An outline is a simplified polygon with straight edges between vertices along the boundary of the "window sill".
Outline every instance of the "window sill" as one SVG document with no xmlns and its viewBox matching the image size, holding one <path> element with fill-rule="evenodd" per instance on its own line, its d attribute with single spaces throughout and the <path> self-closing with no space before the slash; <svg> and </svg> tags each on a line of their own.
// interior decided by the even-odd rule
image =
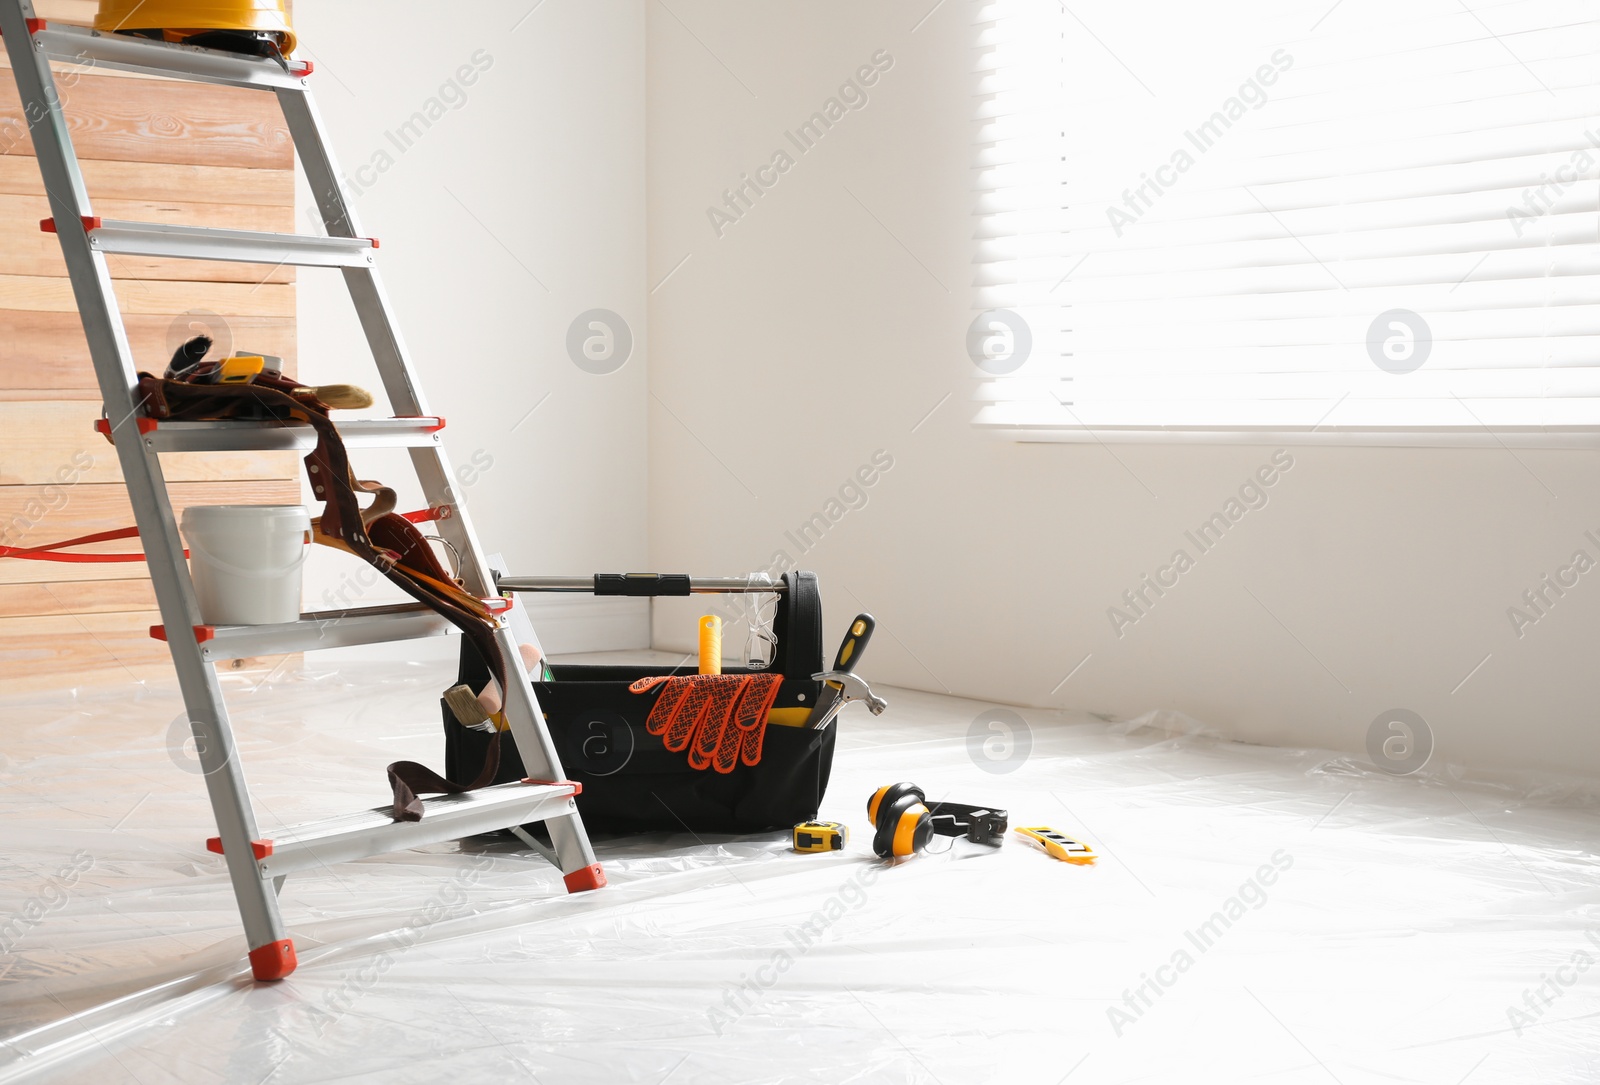
<svg viewBox="0 0 1600 1085">
<path fill-rule="evenodd" d="M 1121 444 L 1185 444 L 1461 448 L 1564 449 L 1600 449 L 1600 425 L 1579 427 L 1392 427 L 1265 427 L 1207 428 L 1012 426 L 984 425 L 978 428 L 995 438 L 1016 443 Z"/>
</svg>

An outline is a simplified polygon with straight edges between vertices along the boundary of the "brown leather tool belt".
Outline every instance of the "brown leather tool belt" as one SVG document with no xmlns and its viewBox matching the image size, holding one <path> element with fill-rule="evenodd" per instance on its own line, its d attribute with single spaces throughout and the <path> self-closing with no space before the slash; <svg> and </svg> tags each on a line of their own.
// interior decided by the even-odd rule
<svg viewBox="0 0 1600 1085">
<path fill-rule="evenodd" d="M 308 389 L 270 369 L 248 384 L 195 384 L 140 374 L 138 389 L 147 416 L 163 421 L 265 421 L 309 425 L 317 432 L 317 444 L 304 460 L 313 492 L 323 503 L 321 515 L 313 521 L 313 541 L 348 552 L 374 566 L 399 588 L 455 625 L 482 655 L 502 689 L 507 688 L 505 662 L 494 635 L 499 623 L 484 601 L 468 593 L 442 565 L 433 549 L 409 520 L 395 513 L 395 491 L 376 482 L 357 480 L 351 471 L 348 454 L 325 405 Z M 419 820 L 423 813 L 419 794 L 463 792 L 492 782 L 499 763 L 499 735 L 490 747 L 484 769 L 471 784 L 457 784 L 414 762 L 398 762 L 388 766 L 397 820 Z M 357 494 L 372 497 L 372 503 L 363 510 Z"/>
</svg>

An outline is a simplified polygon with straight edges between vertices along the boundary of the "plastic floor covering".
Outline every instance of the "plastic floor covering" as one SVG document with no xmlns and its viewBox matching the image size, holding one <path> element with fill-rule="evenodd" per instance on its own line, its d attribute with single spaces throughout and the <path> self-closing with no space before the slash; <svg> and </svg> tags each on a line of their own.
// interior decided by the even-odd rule
<svg viewBox="0 0 1600 1085">
<path fill-rule="evenodd" d="M 995 706 L 891 689 L 884 717 L 848 708 L 823 816 L 849 823 L 854 836 L 843 853 L 796 855 L 784 836 L 700 839 L 684 832 L 596 841 L 610 886 L 569 897 L 554 869 L 510 841 L 475 839 L 291 876 L 281 899 L 302 963 L 283 983 L 250 983 L 241 928 L 220 858 L 202 847 L 214 828 L 174 690 L 129 687 L 7 700 L 0 800 L 0 1081 L 298 1083 L 320 1082 L 965 1083 L 1586 1083 L 1600 1082 L 1600 787 L 1581 781 L 1472 774 L 1437 766 L 1393 778 L 1350 756 L 1222 743 L 1165 714 L 1124 725 L 1031 710 L 1009 739 L 981 716 Z M 388 800 L 382 766 L 402 756 L 440 764 L 437 696 L 452 676 L 436 667 L 389 667 L 227 680 L 262 830 Z M 872 858 L 864 802 L 878 785 L 906 779 L 940 798 L 1006 807 L 1013 825 L 1048 824 L 1099 849 L 1095 866 L 1059 863 L 1014 837 L 999 849 L 939 839 L 935 852 L 890 865 Z"/>
</svg>

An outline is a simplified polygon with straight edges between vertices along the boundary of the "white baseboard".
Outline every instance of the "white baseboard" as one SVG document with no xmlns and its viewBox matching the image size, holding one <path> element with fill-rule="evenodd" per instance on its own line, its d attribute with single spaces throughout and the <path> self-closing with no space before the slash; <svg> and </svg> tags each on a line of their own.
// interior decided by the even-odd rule
<svg viewBox="0 0 1600 1085">
<path fill-rule="evenodd" d="M 551 655 L 649 648 L 651 639 L 650 600 L 642 598 L 596 598 L 586 595 L 540 595 L 525 593 L 518 595 L 518 605 L 525 607 L 544 651 Z"/>
</svg>

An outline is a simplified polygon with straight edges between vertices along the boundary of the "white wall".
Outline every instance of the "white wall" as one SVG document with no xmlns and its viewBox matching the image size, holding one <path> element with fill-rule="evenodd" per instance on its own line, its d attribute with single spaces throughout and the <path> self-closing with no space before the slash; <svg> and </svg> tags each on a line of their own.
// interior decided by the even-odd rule
<svg viewBox="0 0 1600 1085">
<path fill-rule="evenodd" d="M 726 573 L 768 566 L 778 552 L 821 574 L 831 642 L 858 608 L 875 612 L 881 628 L 862 671 L 872 679 L 988 700 L 1129 714 L 1175 707 L 1247 741 L 1361 750 L 1375 715 L 1400 706 L 1422 714 L 1445 761 L 1598 772 L 1600 572 L 1589 574 L 1519 639 L 1505 612 L 1580 548 L 1600 559 L 1597 465 L 1593 452 L 1306 447 L 1289 449 L 1294 465 L 1270 490 L 1270 504 L 1250 514 L 1135 625 L 1116 636 L 1106 613 L 1272 455 L 1273 448 L 1001 444 L 971 429 L 973 372 L 962 341 L 973 314 L 971 2 L 753 5 L 714 0 L 649 5 L 650 565 L 663 570 Z M 850 114 L 719 238 L 705 213 L 880 48 L 896 58 L 862 110 Z M 895 463 L 808 553 L 786 538 L 881 448 Z M 657 606 L 656 645 L 683 650 L 693 644 L 692 607 Z"/>
<path fill-rule="evenodd" d="M 486 549 L 502 551 L 515 572 L 577 573 L 640 567 L 646 563 L 644 124 L 644 6 L 637 0 L 483 0 L 467 9 L 411 0 L 297 0 L 294 14 L 304 57 L 314 61 L 317 96 L 366 232 L 381 238 L 380 264 L 434 411 L 450 420 L 444 435 Z M 345 291 L 335 272 L 306 271 L 299 283 L 302 376 L 310 382 L 352 382 L 381 390 Z M 631 324 L 636 344 L 625 366 L 606 376 L 584 372 L 568 358 L 566 329 L 580 312 L 611 309 Z M 400 597 L 387 584 L 352 592 L 353 576 L 367 572 L 355 559 L 318 549 L 307 583 L 307 605 L 321 610 L 342 597 L 369 603 Z M 645 643 L 647 610 L 637 602 L 588 607 L 581 616 L 607 616 L 607 639 Z M 548 648 L 593 649 L 594 624 L 572 619 L 540 622 Z M 411 475 L 403 452 L 360 455 L 361 474 L 391 483 Z M 418 659 L 454 650 L 454 640 L 359 653 Z M 444 110 L 419 139 L 400 128 L 435 98 Z M 421 503 L 413 486 L 402 507 Z"/>
</svg>

